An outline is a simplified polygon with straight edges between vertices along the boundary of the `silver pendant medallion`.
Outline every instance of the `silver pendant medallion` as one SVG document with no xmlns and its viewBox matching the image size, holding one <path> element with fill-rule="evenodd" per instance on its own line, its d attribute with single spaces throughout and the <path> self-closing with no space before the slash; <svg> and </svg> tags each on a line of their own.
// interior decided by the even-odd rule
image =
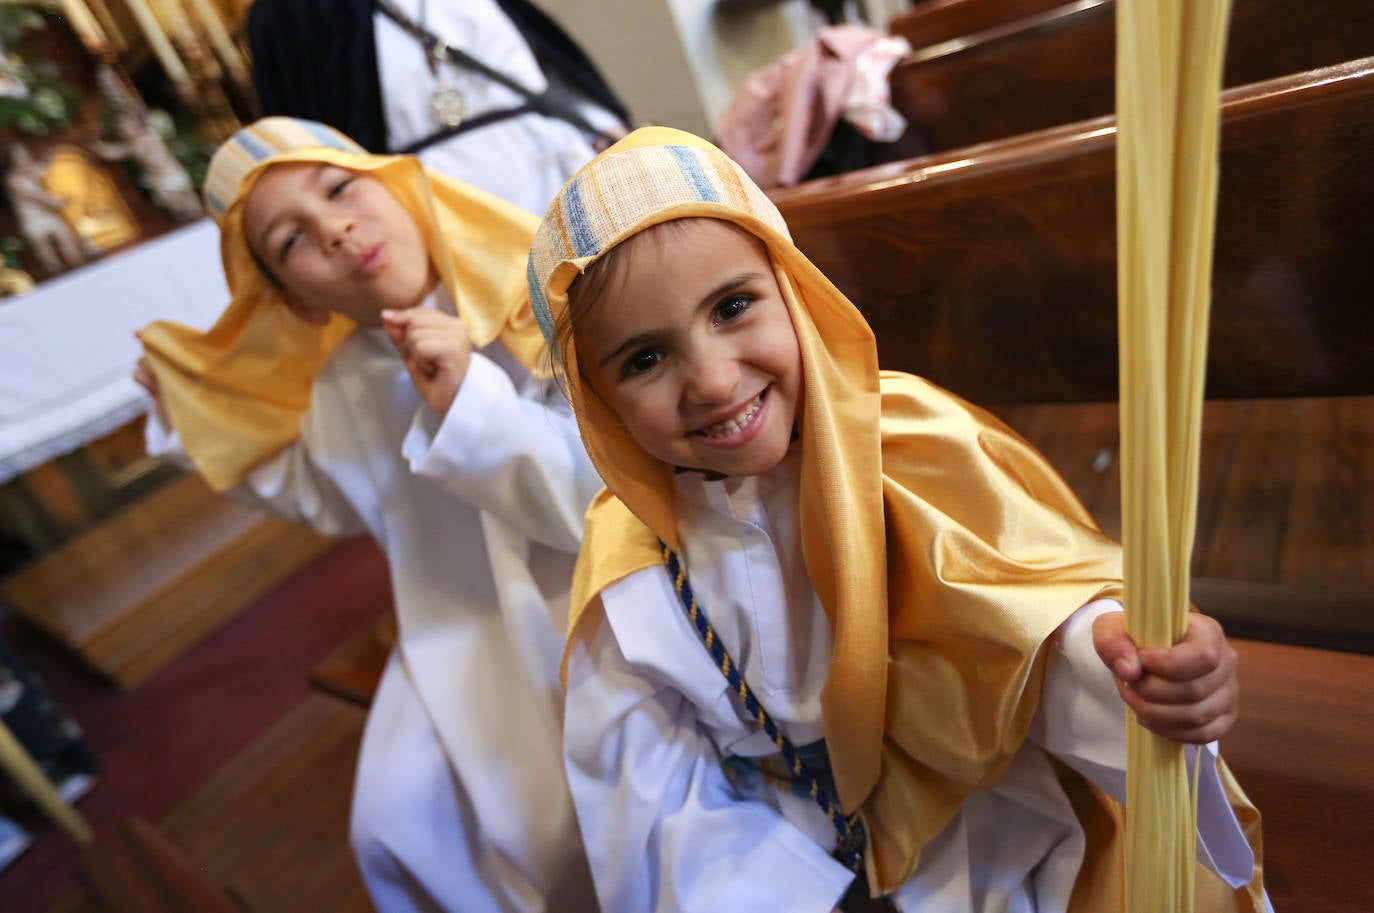
<svg viewBox="0 0 1374 913">
<path fill-rule="evenodd" d="M 457 86 L 449 83 L 439 83 L 431 96 L 429 107 L 431 118 L 436 125 L 445 128 L 455 128 L 461 124 L 464 119 L 466 106 L 464 96 Z"/>
</svg>

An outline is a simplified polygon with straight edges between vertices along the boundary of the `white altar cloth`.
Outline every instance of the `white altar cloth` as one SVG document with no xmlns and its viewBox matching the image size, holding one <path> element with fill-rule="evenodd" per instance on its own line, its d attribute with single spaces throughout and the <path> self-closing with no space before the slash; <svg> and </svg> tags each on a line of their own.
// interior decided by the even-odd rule
<svg viewBox="0 0 1374 913">
<path fill-rule="evenodd" d="M 156 319 L 169 319 L 206 329 L 229 302 L 220 262 L 217 227 L 206 218 L 46 282 L 24 296 L 0 300 L 0 483 L 110 432 L 148 410 L 149 398 L 130 376 L 142 350 L 133 333 Z"/>
</svg>

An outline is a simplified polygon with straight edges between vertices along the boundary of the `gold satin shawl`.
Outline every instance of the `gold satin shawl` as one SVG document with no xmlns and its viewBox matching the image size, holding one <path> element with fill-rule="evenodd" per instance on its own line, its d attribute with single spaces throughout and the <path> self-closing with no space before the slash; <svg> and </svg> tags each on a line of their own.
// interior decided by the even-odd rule
<svg viewBox="0 0 1374 913">
<path fill-rule="evenodd" d="M 804 365 L 799 505 L 805 566 L 833 627 L 834 649 L 822 700 L 825 737 L 843 808 L 860 809 L 867 831 L 866 863 L 870 885 L 881 894 L 893 891 L 913 873 L 923 847 L 947 825 L 970 793 L 995 781 L 1019 748 L 1037 708 L 1043 671 L 1041 646 L 1070 614 L 1096 598 L 1120 596 L 1120 548 L 1101 534 L 1070 489 L 1040 455 L 998 420 L 919 378 L 879 370 L 872 331 L 855 308 L 792 243 L 778 211 L 731 160 L 696 136 L 662 128 L 644 128 L 611 147 L 575 176 L 550 207 L 530 253 L 531 301 L 547 339 L 573 280 L 608 249 L 649 226 L 675 218 L 716 217 L 743 227 L 765 243 L 797 333 Z M 643 452 L 579 374 L 575 343 L 562 355 L 570 399 L 589 453 L 608 486 L 591 506 L 573 584 L 569 645 L 590 634 L 601 615 L 600 591 L 632 573 L 662 563 L 656 539 L 678 548 L 671 469 Z M 1110 893 L 1110 868 L 1101 868 L 1079 879 Z"/>
<path fill-rule="evenodd" d="M 253 165 L 238 184 L 220 219 L 222 259 L 232 301 L 208 332 L 166 321 L 151 324 L 141 335 L 174 425 L 193 464 L 215 490 L 225 490 L 240 481 L 254 466 L 298 437 L 300 418 L 308 407 L 312 383 L 332 349 L 353 329 L 353 322 L 335 314 L 324 327 L 308 325 L 290 314 L 275 288 L 253 261 L 242 227 L 242 207 L 258 177 L 270 166 L 288 162 L 320 162 L 363 173 L 382 181 L 416 220 L 445 287 L 479 348 L 499 339 L 523 365 L 540 376 L 549 376 L 544 343 L 528 307 L 525 261 L 538 219 L 490 194 L 428 170 L 413 156 L 384 156 L 313 146 L 272 154 Z"/>
</svg>

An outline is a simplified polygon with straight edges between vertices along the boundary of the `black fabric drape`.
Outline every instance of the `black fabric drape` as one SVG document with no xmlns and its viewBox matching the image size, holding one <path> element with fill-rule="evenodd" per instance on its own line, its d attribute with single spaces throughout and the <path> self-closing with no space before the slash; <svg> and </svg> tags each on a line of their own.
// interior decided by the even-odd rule
<svg viewBox="0 0 1374 913">
<path fill-rule="evenodd" d="M 372 153 L 388 152 L 374 33 L 372 0 L 255 0 L 249 11 L 247 30 L 253 62 L 253 80 L 264 115 L 283 115 L 315 120 L 337 128 Z"/>
<path fill-rule="evenodd" d="M 372 0 L 255 0 L 248 13 L 247 32 L 253 63 L 253 78 L 264 115 L 283 115 L 318 120 L 346 133 L 371 153 L 389 152 L 376 54 Z M 553 20 L 526 0 L 496 0 L 520 32 L 548 76 L 556 76 L 630 125 L 629 114 L 584 52 Z"/>
</svg>

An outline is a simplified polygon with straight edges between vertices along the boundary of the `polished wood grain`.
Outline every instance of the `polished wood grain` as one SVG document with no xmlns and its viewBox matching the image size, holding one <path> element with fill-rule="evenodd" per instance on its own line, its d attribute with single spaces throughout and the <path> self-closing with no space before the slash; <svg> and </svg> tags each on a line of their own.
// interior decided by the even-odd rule
<svg viewBox="0 0 1374 913">
<path fill-rule="evenodd" d="M 363 708 L 329 695 L 311 693 L 208 781 L 160 824 L 167 838 L 200 863 L 206 876 L 222 884 L 254 913 L 369 913 L 373 910 L 348 846 L 348 824 L 353 780 L 366 712 Z"/>
<path fill-rule="evenodd" d="M 1374 894 L 1374 869 L 1369 863 L 1373 846 L 1370 821 L 1374 821 L 1374 657 L 1239 640 L 1242 716 L 1222 744 L 1222 753 L 1262 816 L 1267 888 L 1276 910 L 1309 913 L 1347 913 L 1367 909 Z"/>
<path fill-rule="evenodd" d="M 1220 621 L 1232 636 L 1374 654 L 1374 525 L 1368 524 L 1374 501 L 1374 397 L 1333 397 L 1314 399 L 1212 401 L 1204 404 L 1197 529 L 1192 564 L 1194 604 Z M 1111 403 L 1023 405 L 992 409 L 1033 444 L 1058 470 L 1107 534 L 1119 540 L 1121 527 L 1118 408 Z"/>
<path fill-rule="evenodd" d="M 952 153 L 909 160 L 771 192 L 801 249 L 857 304 L 875 329 L 883 366 L 918 373 L 978 402 L 992 403 L 1114 400 L 1117 390 L 1114 121 L 1101 118 Z M 1215 398 L 1374 394 L 1369 339 L 1374 338 L 1374 219 L 1374 118 L 1374 57 L 1229 91 L 1224 95 L 1216 260 L 1207 394 Z"/>
<path fill-rule="evenodd" d="M 0 581 L 0 599 L 79 653 L 92 667 L 125 687 L 135 686 L 320 554 L 330 543 L 323 536 L 213 493 L 197 476 L 184 476 L 166 485 Z"/>
<path fill-rule="evenodd" d="M 95 788 L 77 804 L 101 840 L 111 835 L 134 814 L 158 826 L 212 776 L 311 692 L 308 671 L 334 649 L 392 611 L 390 582 L 385 558 L 370 537 L 357 537 L 340 542 L 173 663 L 130 691 L 119 691 L 82 669 L 69 652 L 17 617 L 0 618 L 0 635 L 42 674 L 59 704 L 80 723 L 102 769 Z M 29 821 L 37 842 L 0 875 L 0 911 L 43 911 L 75 886 L 76 847 L 42 820 Z M 314 789 L 311 770 L 302 767 L 295 775 L 302 789 Z M 222 819 L 212 817 L 201 824 L 210 830 L 222 826 Z M 189 846 L 170 834 L 183 852 Z M 339 795 L 346 809 L 347 793 Z"/>
<path fill-rule="evenodd" d="M 310 670 L 311 683 L 322 690 L 363 706 L 369 706 L 379 684 L 397 638 L 397 622 L 394 614 L 385 616 L 334 651 Z"/>
<path fill-rule="evenodd" d="M 110 913 L 242 913 L 242 909 L 234 903 L 222 889 L 206 878 L 195 864 L 142 819 L 134 818 L 123 829 L 86 853 L 78 868 L 87 891 Z"/>
<path fill-rule="evenodd" d="M 352 782 L 366 711 L 350 702 L 313 692 L 288 711 L 245 750 L 236 755 L 131 850 L 118 839 L 101 846 L 82 862 L 89 888 L 72 892 L 48 909 L 48 913 L 172 913 L 210 913 L 210 906 L 159 906 L 169 886 L 167 869 L 182 861 L 194 867 L 198 893 L 232 898 L 232 909 L 264 913 L 375 913 L 348 845 L 348 820 Z M 124 885 L 114 869 L 123 857 L 144 852 L 150 844 L 175 861 L 148 874 L 146 865 L 134 863 Z"/>
<path fill-rule="evenodd" d="M 1114 87 L 1115 45 L 1115 2 L 1066 3 L 1028 18 L 1002 20 L 1003 24 L 942 44 L 918 49 L 895 68 L 890 77 L 894 106 L 911 118 L 928 151 L 949 150 L 1109 114 L 1115 110 Z M 1222 83 L 1230 88 L 1356 59 L 1374 51 L 1374 4 L 1351 4 L 1342 0 L 1234 0 Z M 963 5 L 990 8 L 995 4 L 985 1 Z M 980 15 L 986 21 L 996 14 L 991 8 Z"/>
<path fill-rule="evenodd" d="M 967 37 L 1044 13 L 1066 5 L 1066 0 L 928 0 L 891 19 L 888 25 L 888 33 L 906 38 L 914 49 L 921 49 L 931 45 Z"/>
</svg>

